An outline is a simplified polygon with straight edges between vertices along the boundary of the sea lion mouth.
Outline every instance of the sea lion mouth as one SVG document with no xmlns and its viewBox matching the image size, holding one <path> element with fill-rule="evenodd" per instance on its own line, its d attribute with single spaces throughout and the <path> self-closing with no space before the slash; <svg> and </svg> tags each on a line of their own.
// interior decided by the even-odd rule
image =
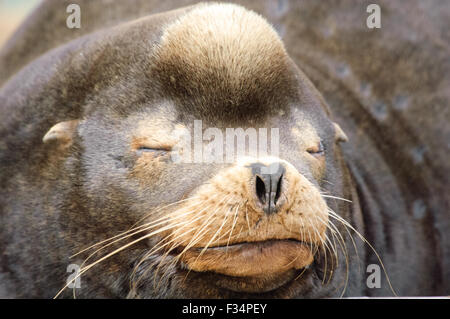
<svg viewBox="0 0 450 319">
<path fill-rule="evenodd" d="M 199 247 L 192 248 L 186 251 L 182 256 L 182 260 L 188 269 L 199 272 L 212 272 L 235 277 L 257 277 L 272 276 L 277 274 L 281 274 L 292 269 L 301 269 L 313 263 L 314 257 L 310 244 L 295 240 L 288 239 L 280 240 L 270 240 L 256 242 L 246 242 L 236 243 L 226 246 L 218 246 L 205 248 Z"/>
</svg>

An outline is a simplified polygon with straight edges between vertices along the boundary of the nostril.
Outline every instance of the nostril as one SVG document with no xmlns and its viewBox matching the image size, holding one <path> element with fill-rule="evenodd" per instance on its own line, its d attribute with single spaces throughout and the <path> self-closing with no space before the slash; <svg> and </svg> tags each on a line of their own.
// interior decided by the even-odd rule
<svg viewBox="0 0 450 319">
<path fill-rule="evenodd" d="M 280 176 L 277 184 L 276 193 L 274 200 L 274 204 L 276 205 L 278 201 L 279 197 L 280 199 L 282 184 L 283 174 L 280 175 L 282 176 Z"/>
<path fill-rule="evenodd" d="M 255 183 L 253 187 L 256 203 L 260 209 L 269 215 L 278 211 L 281 206 L 283 201 L 281 197 L 283 192 L 284 184 L 285 167 L 280 163 L 273 163 L 268 166 L 260 163 L 254 163 L 250 165 Z"/>
<path fill-rule="evenodd" d="M 266 200 L 266 188 L 263 180 L 258 176 L 256 176 L 256 193 L 258 198 L 262 204 L 265 204 Z"/>
</svg>

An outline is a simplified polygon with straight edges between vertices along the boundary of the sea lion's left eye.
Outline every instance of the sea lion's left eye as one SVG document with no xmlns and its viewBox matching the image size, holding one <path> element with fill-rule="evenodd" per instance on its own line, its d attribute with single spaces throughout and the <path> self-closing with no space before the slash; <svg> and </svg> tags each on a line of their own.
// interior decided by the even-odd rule
<svg viewBox="0 0 450 319">
<path fill-rule="evenodd" d="M 159 156 L 167 154 L 170 150 L 166 149 L 157 148 L 153 148 L 145 146 L 142 146 L 137 149 L 138 152 L 146 153 L 150 153 L 155 156 Z"/>
<path fill-rule="evenodd" d="M 307 149 L 307 152 L 312 155 L 317 156 L 323 155 L 325 150 L 324 146 L 321 140 L 318 145 Z"/>
</svg>

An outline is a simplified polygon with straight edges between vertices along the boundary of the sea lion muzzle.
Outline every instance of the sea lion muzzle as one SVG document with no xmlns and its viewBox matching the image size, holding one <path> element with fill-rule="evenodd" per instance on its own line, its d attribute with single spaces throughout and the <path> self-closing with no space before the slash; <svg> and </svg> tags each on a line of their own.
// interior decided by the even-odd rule
<svg viewBox="0 0 450 319">
<path fill-rule="evenodd" d="M 328 217 L 327 206 L 316 187 L 303 176 L 288 162 L 273 158 L 256 160 L 248 158 L 236 165 L 222 170 L 210 180 L 205 182 L 192 196 L 193 200 L 184 202 L 176 211 L 170 214 L 178 225 L 172 228 L 165 237 L 164 241 L 173 241 L 172 247 L 178 247 L 179 257 L 190 270 L 216 272 L 236 277 L 263 276 L 268 273 L 275 274 L 282 273 L 290 269 L 301 269 L 312 262 L 315 249 L 325 243 Z M 170 228 L 170 220 L 166 227 Z"/>
</svg>

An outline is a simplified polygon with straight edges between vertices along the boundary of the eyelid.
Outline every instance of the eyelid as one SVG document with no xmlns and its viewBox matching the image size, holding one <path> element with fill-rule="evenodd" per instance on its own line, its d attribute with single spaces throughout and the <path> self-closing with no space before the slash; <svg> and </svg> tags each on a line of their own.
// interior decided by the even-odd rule
<svg viewBox="0 0 450 319">
<path fill-rule="evenodd" d="M 155 147 L 143 145 L 141 146 L 140 146 L 135 150 L 144 150 L 159 151 L 170 152 L 171 150 L 171 148 L 169 147 L 153 146 Z"/>
<path fill-rule="evenodd" d="M 319 140 L 319 144 L 317 146 L 313 147 L 307 149 L 307 152 L 313 155 L 319 154 L 323 154 L 325 150 L 325 147 L 321 140 L 320 142 Z"/>
<path fill-rule="evenodd" d="M 162 142 L 146 137 L 137 137 L 132 139 L 131 145 L 131 149 L 134 151 L 143 150 L 147 150 L 164 151 L 169 152 L 171 151 L 173 147 L 173 143 L 169 142 Z"/>
</svg>

